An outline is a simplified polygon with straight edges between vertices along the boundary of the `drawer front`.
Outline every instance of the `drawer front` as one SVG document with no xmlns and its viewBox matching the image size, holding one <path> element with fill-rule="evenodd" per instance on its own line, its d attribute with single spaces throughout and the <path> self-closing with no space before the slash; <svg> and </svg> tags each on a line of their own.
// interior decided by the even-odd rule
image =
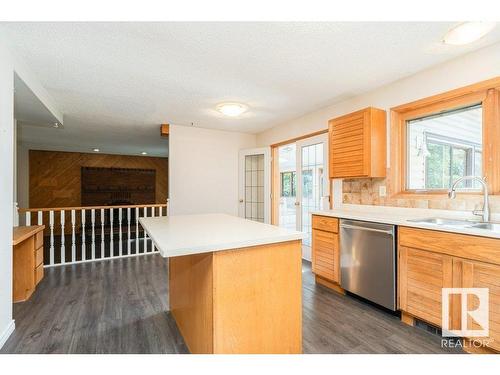
<svg viewBox="0 0 500 375">
<path fill-rule="evenodd" d="M 43 246 L 43 230 L 37 233 L 36 232 L 35 239 L 35 249 L 37 249 Z"/>
<path fill-rule="evenodd" d="M 312 228 L 335 233 L 338 233 L 338 219 L 336 218 L 321 216 L 317 215 L 313 215 L 312 218 Z"/>
<path fill-rule="evenodd" d="M 442 319 L 442 288 L 452 288 L 452 257 L 412 248 L 400 247 L 399 250 L 400 305 L 401 309 L 416 317 L 441 327 Z"/>
<path fill-rule="evenodd" d="M 500 239 L 490 238 L 431 230 L 405 227 L 399 226 L 398 231 L 399 245 L 401 246 L 427 250 L 430 251 L 468 259 L 482 261 L 500 265 L 499 248 L 500 250 Z"/>
<path fill-rule="evenodd" d="M 44 271 L 43 264 L 37 266 L 35 270 L 35 284 L 37 284 L 43 279 Z"/>
<path fill-rule="evenodd" d="M 328 232 L 320 230 L 314 229 L 312 237 L 312 269 L 315 274 L 333 282 L 339 282 L 339 258 L 338 235 L 332 232 Z"/>
<path fill-rule="evenodd" d="M 39 248 L 35 251 L 35 265 L 36 267 L 42 264 L 43 264 L 43 246 Z"/>
</svg>

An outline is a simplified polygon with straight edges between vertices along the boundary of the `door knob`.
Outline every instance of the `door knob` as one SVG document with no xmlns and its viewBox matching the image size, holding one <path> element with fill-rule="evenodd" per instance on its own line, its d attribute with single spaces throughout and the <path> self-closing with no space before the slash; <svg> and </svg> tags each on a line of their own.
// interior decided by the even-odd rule
<svg viewBox="0 0 500 375">
<path fill-rule="evenodd" d="M 300 202 L 295 202 L 294 204 L 295 206 L 299 206 L 300 204 Z"/>
<path fill-rule="evenodd" d="M 239 203 L 243 203 L 245 201 L 243 199 L 239 199 Z"/>
</svg>

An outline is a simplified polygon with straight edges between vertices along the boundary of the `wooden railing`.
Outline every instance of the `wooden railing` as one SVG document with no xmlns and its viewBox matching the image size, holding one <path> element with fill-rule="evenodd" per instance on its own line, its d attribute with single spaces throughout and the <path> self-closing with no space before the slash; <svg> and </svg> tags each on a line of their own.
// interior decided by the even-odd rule
<svg viewBox="0 0 500 375">
<path fill-rule="evenodd" d="M 141 255 L 157 252 L 152 242 L 138 221 L 140 217 L 166 216 L 168 213 L 167 204 L 151 204 L 149 205 L 112 206 L 98 206 L 76 207 L 19 209 L 20 225 L 45 225 L 44 236 L 44 263 L 46 267 L 108 259 Z"/>
</svg>

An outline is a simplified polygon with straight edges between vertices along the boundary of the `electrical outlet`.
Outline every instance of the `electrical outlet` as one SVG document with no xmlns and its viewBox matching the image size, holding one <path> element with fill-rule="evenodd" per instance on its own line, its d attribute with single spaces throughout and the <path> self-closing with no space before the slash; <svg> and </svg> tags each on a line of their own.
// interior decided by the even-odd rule
<svg viewBox="0 0 500 375">
<path fill-rule="evenodd" d="M 386 197 L 386 186 L 384 185 L 380 186 L 379 187 L 379 196 L 382 197 Z"/>
</svg>

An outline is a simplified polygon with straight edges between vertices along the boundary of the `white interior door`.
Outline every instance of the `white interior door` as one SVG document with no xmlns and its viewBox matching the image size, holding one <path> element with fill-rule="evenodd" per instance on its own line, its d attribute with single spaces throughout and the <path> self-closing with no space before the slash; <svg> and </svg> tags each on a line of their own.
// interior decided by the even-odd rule
<svg viewBox="0 0 500 375">
<path fill-rule="evenodd" d="M 240 150 L 239 161 L 239 216 L 250 220 L 267 223 L 270 223 L 270 169 L 271 165 L 270 154 L 270 148 L 258 148 L 254 149 Z"/>
</svg>

